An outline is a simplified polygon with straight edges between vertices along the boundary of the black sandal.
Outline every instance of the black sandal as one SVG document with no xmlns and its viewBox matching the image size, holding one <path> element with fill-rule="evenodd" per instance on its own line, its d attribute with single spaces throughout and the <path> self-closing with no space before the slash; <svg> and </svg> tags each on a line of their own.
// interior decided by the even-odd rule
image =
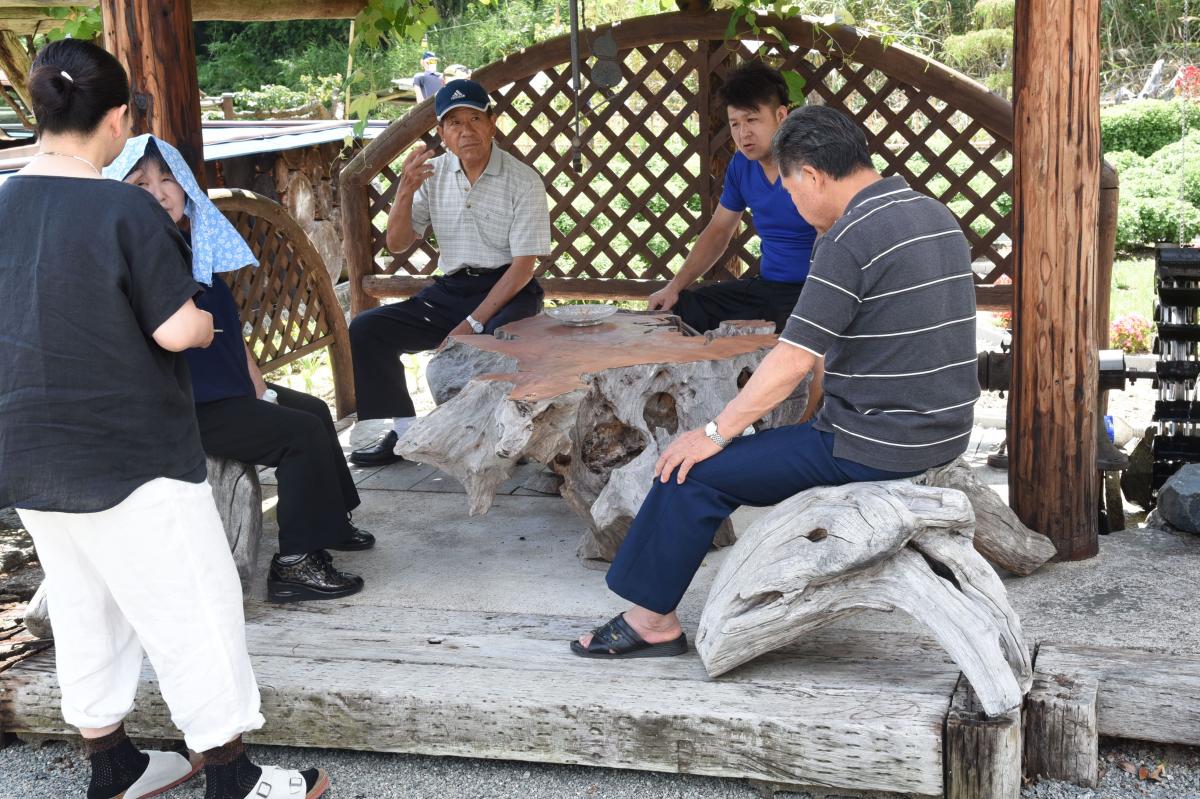
<svg viewBox="0 0 1200 799">
<path fill-rule="evenodd" d="M 592 639 L 586 648 L 577 640 L 571 641 L 571 651 L 577 656 L 591 658 L 613 658 L 667 657 L 685 654 L 688 650 L 685 634 L 681 633 L 679 637 L 670 641 L 654 644 L 647 643 L 623 618 L 623 614 L 619 614 L 604 625 L 592 631 Z"/>
</svg>

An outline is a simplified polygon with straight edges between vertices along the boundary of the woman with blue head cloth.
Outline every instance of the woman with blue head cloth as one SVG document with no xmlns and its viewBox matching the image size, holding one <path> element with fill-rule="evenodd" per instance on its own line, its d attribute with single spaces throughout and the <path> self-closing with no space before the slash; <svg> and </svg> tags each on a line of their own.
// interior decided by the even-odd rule
<svg viewBox="0 0 1200 799">
<path fill-rule="evenodd" d="M 268 580 L 268 598 L 280 602 L 344 597 L 362 590 L 362 578 L 336 570 L 327 550 L 363 550 L 374 546 L 374 536 L 353 526 L 349 512 L 361 503 L 343 456 L 329 409 L 322 400 L 282 386 L 266 384 L 242 336 L 242 324 L 231 290 L 217 274 L 258 264 L 243 238 L 201 190 L 180 153 L 170 144 L 147 134 L 130 139 L 117 159 L 104 170 L 105 175 L 146 189 L 177 225 L 186 216 L 190 224 L 193 278 L 208 288 L 196 300 L 198 307 L 212 314 L 217 331 L 209 348 L 186 350 L 202 444 L 207 455 L 275 467 L 279 486 L 278 522 L 280 551 L 272 560 Z"/>
<path fill-rule="evenodd" d="M 123 720 L 133 706 L 146 655 L 151 659 L 163 699 L 189 748 L 203 755 L 207 799 L 316 799 L 330 784 L 321 770 L 291 771 L 252 764 L 242 749 L 241 735 L 264 725 L 257 685 L 246 648 L 240 584 L 210 488 L 183 350 L 208 347 L 213 338 L 213 316 L 195 305 L 202 288 L 192 277 L 187 241 L 155 201 L 139 189 L 103 178 L 100 170 L 120 153 L 129 135 L 129 79 L 114 56 L 87 42 L 67 38 L 44 47 L 32 64 L 29 85 L 38 125 L 38 154 L 0 187 L 0 268 L 6 283 L 0 295 L 0 507 L 14 506 L 34 541 L 46 580 L 63 717 L 80 730 L 91 768 L 87 799 L 143 799 L 161 794 L 198 772 L 200 763 L 171 752 L 139 751 L 124 733 Z"/>
</svg>

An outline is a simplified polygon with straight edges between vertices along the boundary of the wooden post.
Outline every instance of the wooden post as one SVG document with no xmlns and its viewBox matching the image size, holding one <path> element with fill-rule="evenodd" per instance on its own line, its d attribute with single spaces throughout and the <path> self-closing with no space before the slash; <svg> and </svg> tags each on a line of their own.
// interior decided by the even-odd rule
<svg viewBox="0 0 1200 799">
<path fill-rule="evenodd" d="M 1038 670 L 1035 674 L 1032 688 L 1026 700 L 1024 739 L 1024 774 L 1030 779 L 1057 779 L 1088 787 L 1096 787 L 1098 777 L 1098 680 L 1094 675 L 1049 673 Z"/>
<path fill-rule="evenodd" d="M 1081 560 L 1097 554 L 1099 478 L 1095 460 L 1098 377 L 1095 311 L 1100 177 L 1098 0 L 1020 0 L 1016 8 L 1014 76 L 1014 236 L 1015 250 L 1013 395 L 1011 404 L 1009 485 L 1012 506 L 1027 525 L 1051 537 L 1061 560 Z"/>
<path fill-rule="evenodd" d="M 203 165 L 203 146 L 191 0 L 103 0 L 101 4 L 105 47 L 117 57 L 129 72 L 133 97 L 133 130 L 135 134 L 151 133 L 176 146 L 188 163 L 201 187 L 207 187 Z"/>
<path fill-rule="evenodd" d="M 988 719 L 965 677 L 960 676 L 946 719 L 944 740 L 945 792 L 946 799 L 1019 799 L 1021 786 L 1022 729 L 1020 709 Z"/>
</svg>

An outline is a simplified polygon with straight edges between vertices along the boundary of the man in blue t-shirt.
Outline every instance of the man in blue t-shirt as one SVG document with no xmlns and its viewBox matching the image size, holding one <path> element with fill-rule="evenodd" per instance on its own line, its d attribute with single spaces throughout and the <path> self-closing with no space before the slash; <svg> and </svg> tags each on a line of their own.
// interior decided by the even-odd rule
<svg viewBox="0 0 1200 799">
<path fill-rule="evenodd" d="M 808 272 L 815 231 L 798 213 L 782 183 L 771 155 L 772 138 L 788 112 L 789 100 L 787 83 L 779 72 L 758 61 L 751 61 L 729 74 L 719 93 L 719 102 L 726 108 L 732 137 L 737 149 L 727 168 L 720 203 L 676 276 L 666 287 L 649 296 L 649 310 L 672 310 L 687 324 L 701 332 L 715 328 L 723 321 L 735 319 L 764 319 L 775 322 L 777 331 L 781 331 L 799 296 Z M 689 286 L 707 272 L 726 251 L 748 207 L 761 242 L 761 256 L 758 276 Z"/>
</svg>

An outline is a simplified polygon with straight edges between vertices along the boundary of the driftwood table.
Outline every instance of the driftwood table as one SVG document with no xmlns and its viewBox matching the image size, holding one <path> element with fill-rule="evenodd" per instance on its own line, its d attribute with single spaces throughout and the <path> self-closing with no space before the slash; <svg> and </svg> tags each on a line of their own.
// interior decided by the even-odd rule
<svg viewBox="0 0 1200 799">
<path fill-rule="evenodd" d="M 487 512 L 496 491 L 524 458 L 539 461 L 562 477 L 561 496 L 589 524 L 578 550 L 582 558 L 611 561 L 651 485 L 654 464 L 663 448 L 678 433 L 704 425 L 720 412 L 776 343 L 772 323 L 735 322 L 704 336 L 684 336 L 673 315 L 620 313 L 603 323 L 588 327 L 569 327 L 543 314 L 507 325 L 494 336 L 456 336 L 428 364 L 427 377 L 438 408 L 413 424 L 397 448 L 404 457 L 432 465 L 460 480 L 466 488 L 471 514 Z M 795 422 L 804 411 L 808 381 L 762 422 L 766 428 Z M 732 529 L 727 522 L 717 537 L 718 545 L 732 543 Z"/>
</svg>

